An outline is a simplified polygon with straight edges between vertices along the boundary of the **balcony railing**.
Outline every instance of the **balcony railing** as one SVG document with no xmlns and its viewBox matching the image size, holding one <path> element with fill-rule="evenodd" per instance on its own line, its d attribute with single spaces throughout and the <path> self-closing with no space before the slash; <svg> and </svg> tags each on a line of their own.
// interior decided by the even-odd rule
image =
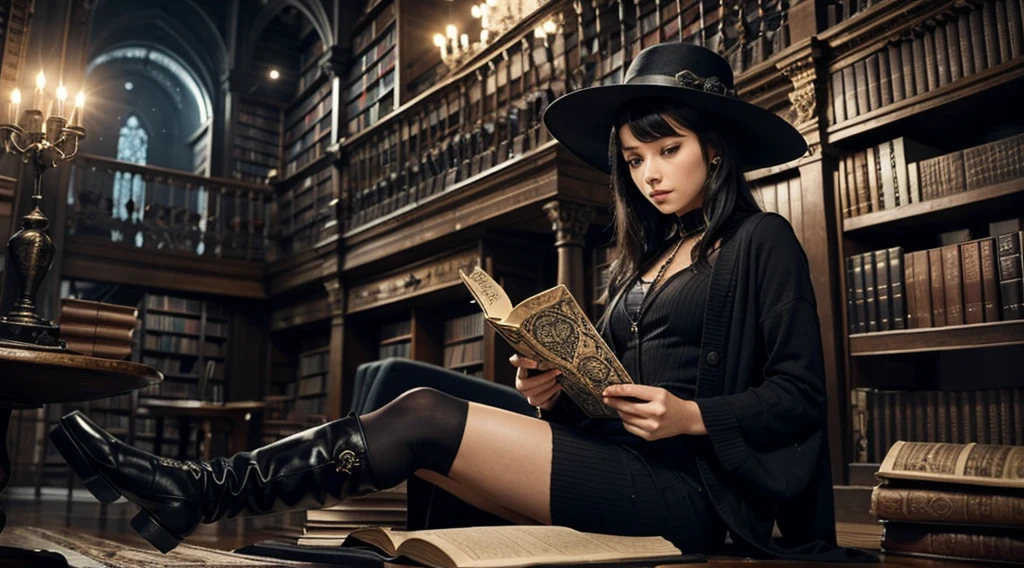
<svg viewBox="0 0 1024 568">
<path fill-rule="evenodd" d="M 271 187 L 228 179 L 207 177 L 159 167 L 138 165 L 91 155 L 79 155 L 74 164 L 69 194 L 68 234 L 105 238 L 129 246 L 158 250 L 177 251 L 203 256 L 262 261 L 271 242 L 267 221 L 270 211 Z"/>
<path fill-rule="evenodd" d="M 736 74 L 763 61 L 789 45 L 787 14 L 790 2 L 783 0 L 555 0 L 542 6 L 502 39 L 471 59 L 465 67 L 345 143 L 340 212 L 346 233 L 449 189 L 460 182 L 537 148 L 551 138 L 541 124 L 542 113 L 551 101 L 565 92 L 601 84 L 620 83 L 626 68 L 640 50 L 663 41 L 683 41 L 711 47 L 728 58 Z"/>
</svg>

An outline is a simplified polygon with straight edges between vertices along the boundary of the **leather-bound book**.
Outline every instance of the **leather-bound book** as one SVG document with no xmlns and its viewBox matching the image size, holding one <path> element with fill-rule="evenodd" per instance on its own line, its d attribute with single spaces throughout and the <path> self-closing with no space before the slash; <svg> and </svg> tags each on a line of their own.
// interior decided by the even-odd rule
<svg viewBox="0 0 1024 568">
<path fill-rule="evenodd" d="M 833 73 L 831 78 L 833 119 L 833 125 L 846 120 L 846 113 L 843 80 L 843 75 L 841 71 L 837 71 Z"/>
<path fill-rule="evenodd" d="M 939 57 L 935 39 L 935 32 L 934 28 L 930 26 L 925 26 L 922 31 L 922 37 L 926 82 L 928 91 L 932 91 L 943 85 L 940 79 L 941 71 L 939 64 Z"/>
<path fill-rule="evenodd" d="M 865 59 L 865 63 L 868 89 L 867 87 L 868 109 L 873 111 L 881 107 L 881 89 L 880 85 L 881 77 L 879 73 L 878 54 L 876 53 L 869 56 Z"/>
<path fill-rule="evenodd" d="M 933 302 L 932 295 L 930 260 L 928 251 L 918 251 L 913 254 L 915 258 L 913 262 L 915 289 L 915 315 L 918 328 L 934 327 L 935 323 L 932 306 Z"/>
<path fill-rule="evenodd" d="M 897 43 L 889 43 L 886 48 L 888 57 L 889 72 L 891 76 L 892 98 L 892 102 L 897 102 L 907 97 L 906 93 L 903 72 L 903 65 L 901 56 L 900 45 Z"/>
<path fill-rule="evenodd" d="M 937 49 L 945 48 L 946 52 L 946 59 L 949 70 L 949 77 L 951 82 L 955 82 L 964 76 L 962 62 L 960 52 L 960 42 L 958 26 L 955 15 L 951 15 L 939 25 L 943 28 L 943 33 L 945 45 L 937 45 Z"/>
<path fill-rule="evenodd" d="M 1024 557 L 1024 536 L 1019 531 L 965 526 L 942 526 L 889 522 L 885 524 L 881 549 L 886 554 L 904 554 L 940 558 L 970 560 L 999 561 L 1017 563 Z"/>
<path fill-rule="evenodd" d="M 877 308 L 878 314 L 878 331 L 884 331 L 893 329 L 891 319 L 891 288 L 889 284 L 889 267 L 888 250 L 883 249 L 874 252 L 874 270 Z"/>
<path fill-rule="evenodd" d="M 1022 274 L 1024 270 L 1022 266 L 1021 241 L 1022 232 L 1015 232 L 997 236 L 997 252 L 999 272 L 1000 294 L 1002 305 L 1002 320 L 1014 320 L 1024 318 L 1024 309 L 1021 304 L 1024 299 L 1024 286 L 1022 280 Z"/>
<path fill-rule="evenodd" d="M 983 301 L 983 317 L 985 322 L 1001 321 L 1002 304 L 1000 300 L 999 291 L 1000 286 L 999 282 L 997 258 L 996 253 L 997 249 L 995 239 L 990 237 L 979 241 L 980 261 L 980 271 Z"/>
<path fill-rule="evenodd" d="M 906 320 L 905 321 L 907 329 L 913 329 L 919 327 L 919 323 L 917 315 L 917 293 L 914 266 L 914 262 L 917 257 L 914 253 L 902 254 L 904 264 L 903 275 L 903 289 L 905 297 Z"/>
<path fill-rule="evenodd" d="M 1010 57 L 1015 58 L 1019 57 L 1024 54 L 1024 20 L 1022 20 L 1022 7 L 1018 0 L 1006 0 L 1005 3 L 1009 37 Z"/>
<path fill-rule="evenodd" d="M 963 321 L 967 324 L 984 323 L 984 310 L 983 293 L 981 277 L 980 241 L 971 241 L 960 244 L 961 270 L 963 285 Z"/>
<path fill-rule="evenodd" d="M 944 293 L 946 304 L 946 325 L 964 325 L 962 277 L 961 268 L 960 247 L 957 243 L 941 247 L 943 274 Z"/>
<path fill-rule="evenodd" d="M 865 285 L 864 291 L 867 321 L 867 331 L 872 332 L 879 331 L 878 293 L 877 293 L 875 269 L 875 256 L 874 252 L 868 252 L 863 254 L 863 269 Z"/>
<path fill-rule="evenodd" d="M 961 10 L 957 12 L 956 26 L 959 43 L 958 50 L 963 76 L 967 77 L 975 73 L 975 63 L 971 38 L 971 34 L 969 12 Z"/>
<path fill-rule="evenodd" d="M 879 85 L 880 93 L 880 106 L 886 106 L 893 103 L 893 84 L 894 78 L 890 68 L 888 49 L 881 49 L 876 54 L 878 62 Z"/>
<path fill-rule="evenodd" d="M 907 325 L 906 318 L 907 313 L 905 299 L 904 264 L 904 256 L 902 247 L 893 247 L 888 250 L 889 272 L 889 281 L 891 310 L 890 319 L 891 325 L 890 329 L 906 329 Z"/>
<path fill-rule="evenodd" d="M 990 0 L 988 3 L 992 5 L 992 10 L 995 14 L 996 30 L 1000 63 L 1011 60 L 1011 41 L 1007 15 L 1006 0 Z M 1009 0 L 1012 2 L 1016 0 Z"/>
<path fill-rule="evenodd" d="M 941 249 L 931 249 L 927 251 L 929 261 L 928 265 L 929 269 L 929 278 L 931 289 L 931 300 L 932 321 L 934 327 L 941 327 L 947 325 L 946 320 L 946 303 L 942 252 Z"/>
</svg>

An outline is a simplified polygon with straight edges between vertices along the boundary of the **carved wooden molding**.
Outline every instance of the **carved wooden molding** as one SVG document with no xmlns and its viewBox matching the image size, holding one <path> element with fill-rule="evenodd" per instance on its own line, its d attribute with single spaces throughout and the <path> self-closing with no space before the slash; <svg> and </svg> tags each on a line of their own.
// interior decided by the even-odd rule
<svg viewBox="0 0 1024 568">
<path fill-rule="evenodd" d="M 321 294 L 309 294 L 298 299 L 293 303 L 282 306 L 274 307 L 271 311 L 269 326 L 271 331 L 277 331 L 324 320 L 328 317 L 331 317 L 332 309 L 330 305 L 329 295 L 325 295 Z"/>
<path fill-rule="evenodd" d="M 330 279 L 323 283 L 325 289 L 327 293 L 327 302 L 330 313 L 332 316 L 344 314 L 344 292 L 340 281 L 336 279 Z"/>
<path fill-rule="evenodd" d="M 352 286 L 347 295 L 347 313 L 352 313 L 384 305 L 398 300 L 412 297 L 456 284 L 461 285 L 459 274 L 460 269 L 468 271 L 481 264 L 479 252 L 475 247 L 458 253 L 444 256 L 395 271 L 383 277 Z"/>
<path fill-rule="evenodd" d="M 965 0 L 899 0 L 879 3 L 869 9 L 870 18 L 860 14 L 821 33 L 818 37 L 830 47 L 830 68 L 834 70 L 844 67 L 865 56 L 875 49 L 907 32 L 913 27 L 925 20 L 953 12 L 956 6 L 965 4 Z"/>
<path fill-rule="evenodd" d="M 783 62 L 779 62 L 779 70 L 793 83 L 793 89 L 789 94 L 789 99 L 791 104 L 790 115 L 787 119 L 794 125 L 799 126 L 816 120 L 817 98 L 816 80 L 818 75 L 814 51 L 809 55 L 792 62 L 787 62 L 783 67 Z"/>
<path fill-rule="evenodd" d="M 591 206 L 562 201 L 554 201 L 544 204 L 543 208 L 552 224 L 552 229 L 556 235 L 555 247 L 560 247 L 570 245 L 583 246 L 583 240 L 595 212 L 595 208 Z"/>
</svg>

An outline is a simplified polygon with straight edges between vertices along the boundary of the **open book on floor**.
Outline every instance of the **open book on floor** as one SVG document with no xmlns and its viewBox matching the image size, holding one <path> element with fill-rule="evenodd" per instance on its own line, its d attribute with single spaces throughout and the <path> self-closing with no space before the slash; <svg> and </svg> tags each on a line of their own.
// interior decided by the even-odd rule
<svg viewBox="0 0 1024 568">
<path fill-rule="evenodd" d="M 433 568 L 513 568 L 535 566 L 608 564 L 652 565 L 683 562 L 704 561 L 702 555 L 683 555 L 681 551 L 662 537 L 626 537 L 579 532 L 566 527 L 537 525 L 533 526 L 489 526 L 413 531 L 398 531 L 385 528 L 373 527 L 356 530 L 346 540 L 345 547 L 365 543 L 393 557 L 403 557 Z"/>
<path fill-rule="evenodd" d="M 564 390 L 589 417 L 618 418 L 616 411 L 603 403 L 601 393 L 607 385 L 634 382 L 563 284 L 530 297 L 514 307 L 504 290 L 484 271 L 478 267 L 468 274 L 460 270 L 460 276 L 483 311 L 485 321 L 521 355 L 549 365 L 562 371 L 559 380 Z"/>
</svg>

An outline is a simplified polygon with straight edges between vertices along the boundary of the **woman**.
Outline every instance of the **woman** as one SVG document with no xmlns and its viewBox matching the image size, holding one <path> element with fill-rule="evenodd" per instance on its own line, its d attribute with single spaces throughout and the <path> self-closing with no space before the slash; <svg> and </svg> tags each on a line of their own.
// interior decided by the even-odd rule
<svg viewBox="0 0 1024 568">
<path fill-rule="evenodd" d="M 415 474 L 479 507 L 514 522 L 559 524 L 590 532 L 665 536 L 686 552 L 712 552 L 721 549 L 727 531 L 748 555 L 847 560 L 847 551 L 836 549 L 825 421 L 825 384 L 817 316 L 805 256 L 791 229 L 782 217 L 761 213 L 743 179 L 741 171 L 797 159 L 807 150 L 800 133 L 772 114 L 733 98 L 731 71 L 723 58 L 701 47 L 663 43 L 643 51 L 630 66 L 624 84 L 580 90 L 553 102 L 544 115 L 545 123 L 556 138 L 579 157 L 612 175 L 619 256 L 611 275 L 611 303 L 599 327 L 637 384 L 610 386 L 603 396 L 621 419 L 587 420 L 560 388 L 556 371 L 529 372 L 545 365 L 514 356 L 516 386 L 542 419 L 454 397 L 430 388 L 414 388 L 375 410 L 319 426 L 250 452 L 206 462 L 181 462 L 158 458 L 122 444 L 77 413 L 66 416 L 50 437 L 95 496 L 106 503 L 123 494 L 143 508 L 131 525 L 160 550 L 169 551 L 202 521 L 320 506 L 398 484 Z M 789 542 L 781 544 L 770 539 L 775 521 Z"/>
</svg>

